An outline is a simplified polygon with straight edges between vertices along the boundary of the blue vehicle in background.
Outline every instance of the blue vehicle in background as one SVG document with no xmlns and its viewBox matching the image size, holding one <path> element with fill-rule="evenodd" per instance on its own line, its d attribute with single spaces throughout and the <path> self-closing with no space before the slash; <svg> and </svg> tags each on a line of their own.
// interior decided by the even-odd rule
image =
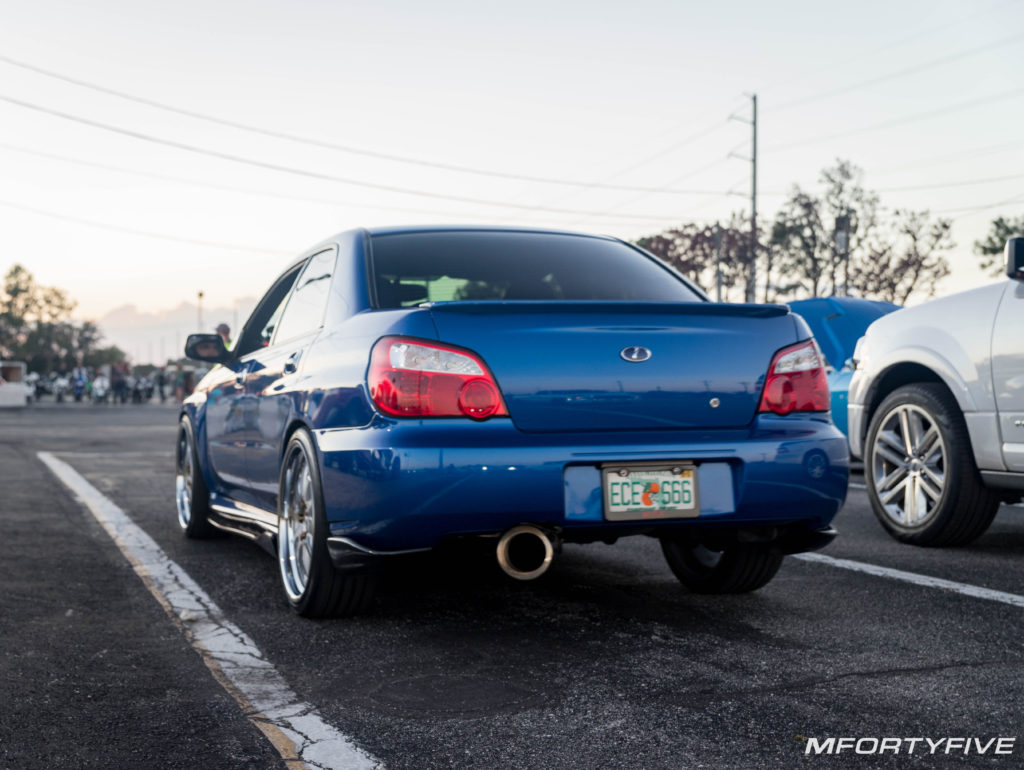
<svg viewBox="0 0 1024 770">
<path fill-rule="evenodd" d="M 831 422 L 824 361 L 805 322 L 783 305 L 719 305 L 653 256 L 620 240 L 571 233 L 491 228 L 394 228 L 348 231 L 322 243 L 288 266 L 259 303 L 230 352 L 216 334 L 190 336 L 187 356 L 216 364 L 183 405 L 177 441 L 176 514 L 186 536 L 203 537 L 223 529 L 255 539 L 277 556 L 285 597 L 296 613 L 316 617 L 354 614 L 368 606 L 378 567 L 401 556 L 467 538 L 491 543 L 499 567 L 511 578 L 530 581 L 546 572 L 563 543 L 609 542 L 630 534 L 657 537 L 672 573 L 690 590 L 711 593 L 754 591 L 772 579 L 787 554 L 821 548 L 836 535 L 830 524 L 845 499 L 848 476 L 847 442 Z"/>
<path fill-rule="evenodd" d="M 833 422 L 845 435 L 849 435 L 847 413 L 849 384 L 853 374 L 851 361 L 857 342 L 876 319 L 900 309 L 899 305 L 887 302 L 849 297 L 828 297 L 793 301 L 788 303 L 791 310 L 801 316 L 808 324 L 828 364 L 828 384 L 831 397 L 831 409 Z"/>
</svg>

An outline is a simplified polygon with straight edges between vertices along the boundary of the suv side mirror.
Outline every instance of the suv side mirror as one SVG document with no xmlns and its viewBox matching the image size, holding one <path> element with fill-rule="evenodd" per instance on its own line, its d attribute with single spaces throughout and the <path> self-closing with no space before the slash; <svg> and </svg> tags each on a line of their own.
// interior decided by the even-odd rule
<svg viewBox="0 0 1024 770">
<path fill-rule="evenodd" d="M 1006 275 L 1011 278 L 1017 280 L 1024 280 L 1024 237 L 1016 237 L 1007 239 L 1004 251 L 1004 264 Z"/>
<path fill-rule="evenodd" d="M 190 359 L 216 363 L 224 363 L 230 359 L 230 353 L 226 348 L 223 340 L 219 334 L 207 334 L 192 334 L 188 336 L 185 347 L 185 356 Z"/>
</svg>

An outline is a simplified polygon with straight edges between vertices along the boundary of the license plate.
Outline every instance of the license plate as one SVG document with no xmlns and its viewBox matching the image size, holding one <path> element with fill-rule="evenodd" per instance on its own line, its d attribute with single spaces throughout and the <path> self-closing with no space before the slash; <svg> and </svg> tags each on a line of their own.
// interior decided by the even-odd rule
<svg viewBox="0 0 1024 770">
<path fill-rule="evenodd" d="M 677 464 L 653 465 L 632 465 L 625 464 L 605 466 L 602 470 L 602 479 L 605 519 L 615 521 L 698 517 L 699 511 L 695 467 L 691 465 Z"/>
</svg>

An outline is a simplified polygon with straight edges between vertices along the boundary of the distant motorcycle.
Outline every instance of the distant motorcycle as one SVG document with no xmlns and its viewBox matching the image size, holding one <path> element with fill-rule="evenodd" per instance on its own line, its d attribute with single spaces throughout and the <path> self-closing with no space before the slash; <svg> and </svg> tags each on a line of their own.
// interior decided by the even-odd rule
<svg viewBox="0 0 1024 770">
<path fill-rule="evenodd" d="M 92 398 L 94 403 L 108 403 L 111 389 L 109 380 L 104 375 L 100 375 L 93 381 L 92 390 Z"/>
<path fill-rule="evenodd" d="M 65 377 L 57 377 L 53 382 L 53 394 L 54 392 L 56 402 L 60 403 L 64 401 L 64 398 L 69 389 L 69 380 Z"/>
<path fill-rule="evenodd" d="M 75 379 L 73 386 L 73 395 L 76 402 L 81 402 L 86 391 L 86 380 L 82 376 Z"/>
</svg>

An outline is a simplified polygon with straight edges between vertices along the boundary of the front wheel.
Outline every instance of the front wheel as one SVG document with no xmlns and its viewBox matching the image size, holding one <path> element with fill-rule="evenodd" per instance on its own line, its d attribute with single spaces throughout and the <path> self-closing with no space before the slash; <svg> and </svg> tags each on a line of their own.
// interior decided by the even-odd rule
<svg viewBox="0 0 1024 770">
<path fill-rule="evenodd" d="M 279 516 L 278 539 L 278 555 L 281 579 L 288 602 L 298 614 L 312 618 L 349 616 L 364 610 L 372 600 L 373 580 L 372 575 L 343 573 L 331 564 L 327 546 L 327 525 L 317 456 L 312 439 L 307 431 L 300 429 L 291 438 L 286 449 L 280 477 L 278 512 Z"/>
<path fill-rule="evenodd" d="M 882 401 L 871 420 L 866 440 L 865 478 L 873 511 L 884 528 L 897 540 L 923 546 L 950 546 L 968 544 L 986 531 L 1000 506 L 998 496 L 983 485 L 975 465 L 965 421 L 954 398 L 943 386 L 935 383 L 917 383 L 898 388 Z"/>
<path fill-rule="evenodd" d="M 776 549 L 757 543 L 732 543 L 723 547 L 707 545 L 690 539 L 662 537 L 661 544 L 667 563 L 679 581 L 689 589 L 697 593 L 712 594 L 743 593 L 756 590 L 764 586 L 775 576 L 783 561 L 783 554 Z"/>
<path fill-rule="evenodd" d="M 176 452 L 176 474 L 175 487 L 176 505 L 179 524 L 186 536 L 193 538 L 204 538 L 214 536 L 218 532 L 209 521 L 210 510 L 209 503 L 210 494 L 197 459 L 196 441 L 191 421 L 187 416 L 180 419 Z"/>
</svg>

